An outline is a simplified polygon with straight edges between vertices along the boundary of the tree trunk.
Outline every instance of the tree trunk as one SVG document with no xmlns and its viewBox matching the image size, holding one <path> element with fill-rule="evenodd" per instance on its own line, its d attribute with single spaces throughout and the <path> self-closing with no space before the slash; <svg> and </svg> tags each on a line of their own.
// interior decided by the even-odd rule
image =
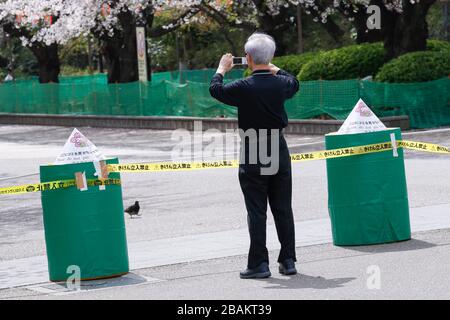
<svg viewBox="0 0 450 320">
<path fill-rule="evenodd" d="M 222 26 L 222 28 L 221 30 L 224 37 L 227 43 L 229 44 L 231 52 L 233 55 L 234 56 L 240 56 L 240 55 L 235 44 L 230 36 L 229 31 L 226 26 Z"/>
<path fill-rule="evenodd" d="M 383 27 L 384 35 L 384 45 L 386 49 L 386 56 L 387 60 L 397 57 L 408 52 L 421 51 L 426 50 L 426 41 L 428 37 L 428 28 L 426 20 L 426 16 L 430 7 L 436 0 L 422 0 L 418 3 L 412 4 L 408 1 L 404 0 L 403 3 L 403 13 L 391 12 L 389 14 L 389 18 L 384 20 L 389 22 Z"/>
<path fill-rule="evenodd" d="M 123 12 L 119 14 L 119 20 L 123 30 L 115 30 L 113 37 L 104 37 L 101 39 L 102 43 L 102 53 L 104 57 L 108 75 L 108 83 L 124 83 L 138 81 L 138 67 L 136 41 L 136 21 L 130 12 Z"/>
<path fill-rule="evenodd" d="M 58 45 L 55 43 L 48 46 L 42 43 L 38 43 L 34 42 L 29 48 L 32 52 L 36 58 L 38 63 L 39 69 L 39 83 L 59 83 L 60 63 L 58 52 Z M 7 23 L 3 26 L 3 30 L 12 37 L 19 38 L 24 37 L 28 39 L 33 38 L 29 31 L 23 28 L 15 28 L 14 23 Z"/>
<path fill-rule="evenodd" d="M 299 3 L 297 6 L 297 49 L 297 53 L 301 54 L 302 52 L 303 54 L 303 40 L 302 21 L 302 11 L 301 6 Z"/>
<path fill-rule="evenodd" d="M 285 45 L 283 40 L 285 31 L 291 26 L 284 22 L 286 21 L 287 11 L 284 7 L 280 8 L 279 14 L 275 15 L 270 14 L 265 1 L 257 0 L 252 0 L 258 11 L 257 17 L 259 26 L 259 29 L 263 32 L 268 34 L 273 37 L 275 41 L 277 46 L 275 55 L 280 56 L 285 55 L 287 48 Z"/>
<path fill-rule="evenodd" d="M 118 82 L 122 83 L 135 81 L 139 80 L 136 41 L 136 27 L 138 23 L 132 13 L 128 11 L 124 11 L 117 16 L 122 29 L 120 30 L 114 30 L 114 35 L 112 38 L 98 35 L 100 37 L 103 44 L 102 52 L 105 57 L 108 70 L 108 82 L 113 83 Z M 197 11 L 188 10 L 176 18 L 172 20 L 172 27 L 167 29 L 161 26 L 152 28 L 154 15 L 151 4 L 146 10 L 143 21 L 139 21 L 139 25 L 143 24 L 146 25 L 147 36 L 153 38 L 161 36 L 175 30 L 181 25 L 180 21 L 185 18 L 189 17 L 198 12 L 199 8 L 196 8 Z M 151 57 L 147 54 L 148 59 L 149 81 L 151 78 Z"/>
<path fill-rule="evenodd" d="M 48 46 L 41 44 L 33 44 L 30 48 L 33 53 L 38 61 L 39 69 L 39 83 L 59 83 L 60 61 L 58 55 L 58 44 L 53 44 Z"/>
<path fill-rule="evenodd" d="M 334 20 L 330 17 L 328 17 L 327 21 L 323 24 L 322 25 L 327 33 L 332 37 L 335 42 L 335 43 L 340 44 L 342 43 L 342 37 L 343 37 L 345 33 Z"/>
<path fill-rule="evenodd" d="M 333 17 L 329 16 L 326 21 L 325 23 L 321 23 L 322 26 L 325 30 L 332 38 L 335 42 L 335 43 L 340 44 L 345 33 L 339 26 L 332 18 Z M 320 2 L 316 2 L 317 9 L 311 10 L 311 7 L 309 10 L 311 14 L 312 17 L 317 19 L 321 22 L 321 13 L 325 11 L 325 6 L 323 6 Z"/>
<path fill-rule="evenodd" d="M 357 27 L 359 26 L 355 25 L 357 32 L 356 42 L 357 44 L 366 43 L 371 43 L 383 41 L 383 37 L 380 30 L 374 29 L 376 30 L 367 30 L 366 28 L 362 29 L 361 29 Z"/>
<path fill-rule="evenodd" d="M 358 44 L 363 43 L 371 43 L 383 41 L 383 35 L 381 29 L 368 29 L 367 24 L 369 18 L 369 14 L 367 14 L 367 8 L 364 6 L 360 6 L 358 12 L 353 16 L 354 18 L 353 26 L 355 27 L 357 34 L 356 41 Z M 376 5 L 380 8 L 381 20 L 384 14 L 386 15 L 385 11 L 386 11 L 385 7 L 381 0 L 370 1 L 370 5 Z M 379 23 L 383 26 L 383 20 Z"/>
<path fill-rule="evenodd" d="M 443 28 L 444 32 L 444 38 L 446 41 L 450 41 L 450 36 L 449 38 L 450 32 L 450 28 L 448 12 L 449 10 L 448 5 L 448 1 L 445 1 L 442 8 L 443 11 L 442 12 L 444 19 L 444 24 Z"/>
<path fill-rule="evenodd" d="M 358 11 L 354 12 L 346 7 L 341 2 L 341 6 L 337 8 L 343 15 L 345 17 L 349 17 L 353 18 L 352 24 L 356 30 L 357 33 L 356 38 L 356 43 L 371 43 L 376 42 L 383 41 L 383 36 L 381 28 L 383 27 L 385 21 L 378 21 L 380 24 L 380 29 L 372 28 L 374 29 L 368 29 L 368 21 L 374 13 L 367 14 L 368 6 L 364 5 L 356 5 Z M 387 15 L 387 10 L 384 4 L 383 0 L 372 0 L 369 2 L 369 6 L 376 5 L 380 10 L 380 15 L 382 16 L 376 18 L 383 20 Z"/>
<path fill-rule="evenodd" d="M 276 51 L 275 56 L 281 56 L 285 55 L 288 49 L 284 42 L 284 36 L 286 31 L 289 27 L 289 25 L 281 23 L 269 15 L 266 15 L 258 17 L 260 28 L 261 31 L 273 37 L 276 44 Z"/>
<path fill-rule="evenodd" d="M 0 68 L 6 68 L 8 66 L 9 60 L 0 55 Z"/>
<path fill-rule="evenodd" d="M 134 27 L 133 36 L 126 35 L 125 40 L 120 36 L 115 36 L 103 42 L 102 51 L 105 61 L 107 72 L 108 83 L 124 83 L 138 81 L 137 53 L 136 50 L 136 33 Z M 130 40 L 126 38 L 130 36 Z"/>
<path fill-rule="evenodd" d="M 107 71 L 107 77 L 108 83 L 115 83 L 119 82 L 120 78 L 120 57 L 119 53 L 121 41 L 116 34 L 114 37 L 102 42 L 101 49 L 102 54 L 105 59 L 105 64 Z"/>
<path fill-rule="evenodd" d="M 119 15 L 120 22 L 123 28 L 122 35 L 122 46 L 120 50 L 120 78 L 119 82 L 124 83 L 131 82 L 139 80 L 138 67 L 137 55 L 136 36 L 136 23 L 135 19 L 129 14 L 126 15 Z"/>
</svg>

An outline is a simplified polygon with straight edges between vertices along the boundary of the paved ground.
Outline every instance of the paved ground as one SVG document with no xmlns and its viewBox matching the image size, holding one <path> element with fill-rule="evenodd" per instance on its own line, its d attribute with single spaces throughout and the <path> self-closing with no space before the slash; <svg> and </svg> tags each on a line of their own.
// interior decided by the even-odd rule
<svg viewBox="0 0 450 320">
<path fill-rule="evenodd" d="M 132 275 L 123 279 L 85 285 L 90 289 L 79 293 L 59 296 L 61 287 L 44 288 L 49 284 L 26 282 L 24 287 L 14 288 L 14 280 L 0 292 L 0 297 L 36 296 L 42 298 L 64 297 L 77 298 L 160 298 L 164 299 L 191 298 L 378 298 L 386 297 L 427 298 L 450 298 L 442 287 L 448 278 L 449 255 L 445 249 L 450 239 L 449 226 L 438 218 L 450 213 L 450 157 L 407 151 L 406 166 L 410 207 L 423 218 L 428 211 L 436 213 L 432 227 L 424 228 L 428 219 L 422 219 L 412 241 L 400 244 L 346 249 L 298 240 L 301 275 L 290 280 L 277 276 L 270 280 L 245 282 L 238 279 L 236 272 L 246 264 L 241 250 L 246 250 L 247 243 L 242 243 L 237 251 L 230 251 L 218 260 L 216 255 L 201 255 L 194 259 L 187 254 L 186 264 L 168 263 L 163 258 L 160 263 L 169 265 L 160 267 L 137 260 Z M 213 236 L 227 233 L 245 235 L 246 219 L 244 204 L 239 188 L 236 169 L 150 174 L 122 174 L 125 205 L 141 200 L 143 215 L 140 219 L 126 219 L 129 246 L 141 250 L 139 244 L 178 241 L 184 237 Z M 19 278 L 14 276 L 15 270 L 26 276 L 28 263 L 41 260 L 46 255 L 39 194 L 3 196 L 0 200 L 0 285 L 5 277 Z M 9 179 L 14 177 L 36 173 L 39 165 L 53 162 L 72 129 L 56 127 L 2 126 L 0 130 L 0 186 L 18 185 L 38 181 L 38 175 Z M 96 144 L 105 155 L 118 156 L 123 163 L 132 162 L 169 160 L 175 142 L 171 140 L 171 132 L 164 131 L 79 128 L 82 132 Z M 321 232 L 326 232 L 327 208 L 326 174 L 324 162 L 294 163 L 294 208 L 296 224 L 301 228 L 322 223 Z M 287 136 L 292 153 L 323 149 L 323 136 Z M 450 128 L 432 131 L 405 133 L 405 139 L 437 143 L 450 146 Z M 379 265 L 383 277 L 381 290 L 366 289 L 367 267 L 372 264 Z M 206 135 L 210 138 L 223 136 L 217 133 Z M 93 289 L 101 286 L 114 288 L 101 290 Z M 270 216 L 268 224 L 273 226 L 273 220 Z M 319 243 L 329 243 L 329 238 Z M 118 291 L 115 286 L 125 286 Z M 268 290 L 253 290 L 261 287 Z"/>
<path fill-rule="evenodd" d="M 246 256 L 237 256 L 135 270 L 130 275 L 118 279 L 94 281 L 83 285 L 80 292 L 70 292 L 63 286 L 55 284 L 42 284 L 5 290 L 0 290 L 0 299 L 163 299 L 288 299 L 450 299 L 448 284 L 450 280 L 450 249 L 450 229 L 415 234 L 413 240 L 387 245 L 339 248 L 329 244 L 301 247 L 296 250 L 300 259 L 298 275 L 286 277 L 278 274 L 276 264 L 271 264 L 272 277 L 264 280 L 242 280 L 238 278 L 239 267 L 246 263 Z M 373 268 L 378 268 L 380 277 L 379 286 L 374 286 L 371 280 Z M 271 251 L 269 256 L 275 262 L 277 252 Z"/>
</svg>

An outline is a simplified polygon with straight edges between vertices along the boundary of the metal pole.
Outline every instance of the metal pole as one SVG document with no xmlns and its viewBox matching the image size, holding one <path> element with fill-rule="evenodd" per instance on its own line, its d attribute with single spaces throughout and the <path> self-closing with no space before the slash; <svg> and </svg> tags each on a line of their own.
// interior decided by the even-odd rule
<svg viewBox="0 0 450 320">
<path fill-rule="evenodd" d="M 87 45 L 88 61 L 88 70 L 89 74 L 92 74 L 93 72 L 93 67 L 92 50 L 92 44 L 91 42 L 92 40 L 90 35 L 88 35 L 87 37 L 87 41 L 88 47 Z"/>
<path fill-rule="evenodd" d="M 180 38 L 178 32 L 176 34 L 176 44 L 177 58 L 178 64 L 179 76 L 179 80 L 180 84 L 183 83 L 182 74 L 183 70 L 183 66 L 181 61 L 180 48 Z"/>
<path fill-rule="evenodd" d="M 103 60 L 102 45 L 101 40 L 99 39 L 97 44 L 98 48 L 98 59 L 99 63 L 98 65 L 99 71 L 100 73 L 104 73 L 104 65 Z"/>
</svg>

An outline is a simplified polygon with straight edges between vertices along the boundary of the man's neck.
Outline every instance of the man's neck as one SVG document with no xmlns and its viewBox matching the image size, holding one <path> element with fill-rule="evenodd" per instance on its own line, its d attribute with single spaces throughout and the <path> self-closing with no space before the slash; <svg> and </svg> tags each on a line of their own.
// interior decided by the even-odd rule
<svg viewBox="0 0 450 320">
<path fill-rule="evenodd" d="M 270 70 L 270 66 L 268 65 L 254 65 L 252 69 L 252 71 L 263 70 Z"/>
</svg>

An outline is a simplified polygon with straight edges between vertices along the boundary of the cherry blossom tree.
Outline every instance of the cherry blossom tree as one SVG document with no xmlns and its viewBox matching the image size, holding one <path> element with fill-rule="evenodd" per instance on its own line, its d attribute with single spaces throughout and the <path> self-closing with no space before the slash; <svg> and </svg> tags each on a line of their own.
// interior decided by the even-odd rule
<svg viewBox="0 0 450 320">
<path fill-rule="evenodd" d="M 329 0 L 327 1 L 313 1 L 307 5 L 310 10 L 319 11 L 323 22 L 331 15 L 338 12 L 348 19 L 356 29 L 357 35 L 356 39 L 358 43 L 367 42 L 383 41 L 386 51 L 386 61 L 408 52 L 426 50 L 426 40 L 428 37 L 428 28 L 426 20 L 427 13 L 436 0 Z M 373 28 L 368 21 L 374 18 L 380 20 L 379 28 Z M 319 6 L 315 6 L 314 3 L 327 3 L 325 11 Z M 297 0 L 300 2 L 311 0 Z M 379 13 L 379 17 L 373 16 Z"/>
<path fill-rule="evenodd" d="M 118 0 L 106 2 L 102 4 L 101 9 L 95 17 L 96 23 L 89 30 L 101 41 L 102 46 L 101 50 L 106 59 L 108 71 L 108 80 L 110 83 L 115 82 L 125 82 L 136 81 L 138 78 L 136 52 L 136 26 L 139 25 L 146 27 L 148 37 L 153 38 L 159 37 L 175 30 L 184 24 L 191 22 L 199 11 L 199 6 L 200 0 L 145 1 L 145 0 Z M 156 16 L 162 16 L 167 20 L 160 24 L 155 24 Z"/>
<path fill-rule="evenodd" d="M 187 23 L 199 12 L 198 5 L 201 0 L 81 0 L 74 1 L 64 0 L 6 0 L 0 3 L 0 22 L 7 33 L 12 36 L 20 38 L 23 44 L 31 49 L 38 60 L 40 68 L 39 78 L 41 82 L 58 82 L 59 67 L 58 46 L 76 37 L 92 34 L 100 40 L 103 53 L 107 63 L 109 82 L 129 82 L 138 80 L 136 50 L 136 28 L 138 24 L 146 27 L 148 35 L 152 37 L 157 37 L 174 30 L 183 24 Z M 159 25 L 155 25 L 155 16 L 164 12 L 168 17 L 166 23 Z"/>
<path fill-rule="evenodd" d="M 41 83 L 54 82 L 58 82 L 58 77 L 60 69 L 60 64 L 58 56 L 58 43 L 50 40 L 45 41 L 40 34 L 40 30 L 45 29 L 55 23 L 54 14 L 58 8 L 60 1 L 52 1 L 22 0 L 12 1 L 8 0 L 0 3 L 0 21 L 5 32 L 10 36 L 20 38 L 25 46 L 28 46 L 35 56 L 39 65 L 39 79 Z M 45 2 L 46 6 L 41 5 Z"/>
<path fill-rule="evenodd" d="M 338 42 L 343 32 L 332 19 L 336 14 L 340 14 L 349 20 L 353 25 L 357 33 L 356 38 L 357 43 L 383 41 L 386 49 L 386 58 L 389 59 L 411 51 L 425 50 L 428 34 L 426 16 L 430 7 L 437 0 L 245 0 L 241 1 L 233 1 L 227 4 L 221 1 L 203 3 L 202 10 L 221 23 L 226 23 L 232 26 L 240 26 L 244 29 L 259 29 L 273 35 L 278 44 L 283 44 L 283 36 L 289 25 L 295 23 L 296 19 L 293 8 L 300 6 L 305 13 L 311 15 L 314 21 L 322 23 L 330 35 Z M 373 15 L 372 6 L 379 8 L 381 22 L 380 29 L 368 27 L 368 21 Z M 247 13 L 244 17 L 241 12 Z M 280 49 L 282 54 L 285 48 Z"/>
<path fill-rule="evenodd" d="M 386 51 L 386 56 L 387 60 L 391 59 L 407 52 L 426 50 L 426 40 L 428 37 L 428 29 L 426 18 L 429 9 L 437 0 L 329 0 L 333 2 L 333 9 L 341 13 L 351 21 L 357 30 L 357 43 L 366 42 L 383 41 Z M 372 17 L 375 11 L 367 10 L 374 7 L 379 9 L 380 19 L 380 29 L 368 28 L 367 20 Z"/>
<path fill-rule="evenodd" d="M 284 35 L 296 21 L 297 17 L 297 7 L 300 6 L 317 21 L 321 20 L 324 28 L 333 39 L 338 43 L 340 42 L 344 32 L 329 15 L 334 11 L 323 6 L 322 1 L 312 0 L 243 0 L 241 1 L 203 1 L 201 4 L 201 10 L 220 24 L 243 29 L 252 32 L 256 30 L 262 31 L 273 36 L 277 43 L 277 55 L 282 55 L 286 53 L 287 48 L 283 41 Z M 323 14 L 327 14 L 327 20 L 320 19 Z"/>
<path fill-rule="evenodd" d="M 39 63 L 39 78 L 41 82 L 58 82 L 59 67 L 58 46 L 74 38 L 91 34 L 101 42 L 101 51 L 106 59 L 109 82 L 129 82 L 138 80 L 136 49 L 136 26 L 141 25 L 146 28 L 148 37 L 159 37 L 193 21 L 201 21 L 205 17 L 212 18 L 225 28 L 230 27 L 241 28 L 250 32 L 257 30 L 265 31 L 273 36 L 278 44 L 278 55 L 286 53 L 286 46 L 283 40 L 286 32 L 295 24 L 299 6 L 317 22 L 321 23 L 332 37 L 338 42 L 344 33 L 332 18 L 338 14 L 343 15 L 353 24 L 357 32 L 357 42 L 384 41 L 388 59 L 410 51 L 425 50 L 427 33 L 426 15 L 429 8 L 437 0 L 239 0 L 69 0 L 0 0 L 0 23 L 9 35 L 21 39 L 23 44 L 33 52 Z M 375 4 L 380 9 L 381 17 L 381 28 L 372 30 L 367 27 L 367 21 L 370 15 L 366 9 Z"/>
</svg>

